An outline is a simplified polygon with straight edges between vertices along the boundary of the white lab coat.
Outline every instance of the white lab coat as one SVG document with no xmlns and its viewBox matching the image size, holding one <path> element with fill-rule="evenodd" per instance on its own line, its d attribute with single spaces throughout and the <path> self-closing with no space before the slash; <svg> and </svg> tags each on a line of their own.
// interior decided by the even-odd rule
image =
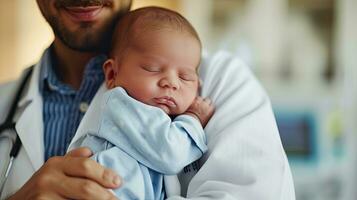
<svg viewBox="0 0 357 200">
<path fill-rule="evenodd" d="M 295 196 L 291 173 L 288 162 L 282 147 L 269 100 L 267 96 L 248 68 L 242 62 L 225 52 L 218 52 L 213 55 L 205 56 L 200 67 L 200 76 L 203 81 L 203 85 L 201 95 L 204 97 L 209 96 L 216 105 L 216 112 L 205 128 L 208 144 L 208 151 L 199 161 L 200 169 L 193 177 L 188 185 L 182 185 L 181 193 L 185 194 L 187 188 L 187 199 L 207 199 L 270 200 L 294 200 Z M 43 136 L 42 101 L 38 88 L 39 76 L 39 67 L 35 66 L 27 91 L 19 103 L 18 116 L 16 127 L 23 145 L 15 162 L 1 198 L 2 199 L 18 190 L 44 162 L 43 157 L 44 153 Z M 0 113 L 6 113 L 10 99 L 15 87 L 14 83 L 0 86 Z M 177 195 L 180 191 L 179 183 L 175 177 L 166 177 L 165 183 L 167 194 L 170 200 L 186 199 Z M 90 118 L 85 115 L 73 140 L 74 141 L 89 129 L 94 128 L 99 121 L 98 119 Z M 3 160 L 8 159 L 8 141 L 1 134 L 0 139 L 0 171 L 4 168 Z M 94 98 L 92 104 L 100 104 L 101 93 L 106 90 L 102 87 Z M 87 112 L 94 112 L 100 106 L 91 106 Z M 181 175 L 181 179 L 189 179 L 190 175 Z M 0 121 L 3 121 L 5 116 L 0 114 Z"/>
</svg>

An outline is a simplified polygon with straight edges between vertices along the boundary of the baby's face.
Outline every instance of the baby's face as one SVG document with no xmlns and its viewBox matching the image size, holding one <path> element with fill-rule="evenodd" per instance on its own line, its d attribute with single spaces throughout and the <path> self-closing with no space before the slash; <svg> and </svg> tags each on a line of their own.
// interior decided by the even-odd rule
<svg viewBox="0 0 357 200">
<path fill-rule="evenodd" d="M 197 94 L 199 82 L 196 70 L 200 61 L 200 46 L 197 40 L 190 35 L 175 31 L 162 30 L 158 31 L 149 31 L 148 33 L 142 34 L 126 50 L 120 61 L 114 59 L 113 66 L 117 68 L 117 72 L 114 82 L 114 86 L 120 86 L 124 88 L 130 96 L 144 103 L 161 108 L 165 112 L 170 115 L 175 115 L 183 113 L 190 106 Z"/>
</svg>

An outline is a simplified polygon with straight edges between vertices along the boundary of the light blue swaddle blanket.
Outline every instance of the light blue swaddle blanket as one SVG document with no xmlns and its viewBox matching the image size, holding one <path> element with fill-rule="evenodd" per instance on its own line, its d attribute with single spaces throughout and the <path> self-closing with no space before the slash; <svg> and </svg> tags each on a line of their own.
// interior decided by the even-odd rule
<svg viewBox="0 0 357 200">
<path fill-rule="evenodd" d="M 123 88 L 119 87 L 107 91 L 104 95 L 104 105 L 102 105 L 101 121 L 98 132 L 94 133 L 89 133 L 80 139 L 80 146 L 86 146 L 90 148 L 94 154 L 92 158 L 102 165 L 112 169 L 118 173 L 122 178 L 123 182 L 122 186 L 114 191 L 120 200 L 149 200 L 164 199 L 165 196 L 163 180 L 163 174 L 168 175 L 173 175 L 178 173 L 187 165 L 198 159 L 207 151 L 206 138 L 201 125 L 198 120 L 188 115 L 179 115 L 173 120 L 163 111 L 159 108 L 148 105 L 138 101 L 129 96 Z"/>
</svg>

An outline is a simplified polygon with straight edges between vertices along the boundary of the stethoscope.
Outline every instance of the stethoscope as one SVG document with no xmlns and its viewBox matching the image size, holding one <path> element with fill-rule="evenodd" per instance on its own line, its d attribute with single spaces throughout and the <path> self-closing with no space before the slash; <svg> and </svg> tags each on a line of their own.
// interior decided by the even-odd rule
<svg viewBox="0 0 357 200">
<path fill-rule="evenodd" d="M 0 194 L 2 194 L 5 184 L 10 173 L 13 165 L 14 160 L 17 156 L 22 145 L 22 143 L 18 134 L 15 128 L 16 123 L 14 120 L 14 118 L 16 111 L 18 103 L 22 95 L 25 88 L 26 84 L 32 73 L 33 69 L 33 67 L 31 67 L 26 70 L 24 78 L 22 79 L 18 88 L 16 92 L 9 111 L 6 117 L 4 122 L 0 125 L 0 135 L 4 133 L 7 129 L 12 131 L 16 134 L 16 138 L 11 148 L 8 161 L 5 169 L 1 175 L 0 188 Z"/>
</svg>

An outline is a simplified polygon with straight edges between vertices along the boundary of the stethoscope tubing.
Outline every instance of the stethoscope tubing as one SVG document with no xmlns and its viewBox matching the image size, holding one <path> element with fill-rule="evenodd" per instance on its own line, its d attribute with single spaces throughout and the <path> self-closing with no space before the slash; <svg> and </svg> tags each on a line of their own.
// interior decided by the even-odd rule
<svg viewBox="0 0 357 200">
<path fill-rule="evenodd" d="M 5 185 L 5 184 L 12 168 L 13 162 L 15 157 L 11 156 L 7 164 L 7 167 L 5 173 L 2 177 L 0 189 L 0 193 L 1 195 L 4 189 Z"/>
<path fill-rule="evenodd" d="M 25 88 L 27 82 L 31 75 L 33 70 L 33 66 L 27 70 L 27 72 L 21 82 L 20 85 L 15 94 L 15 98 L 14 98 L 10 107 L 10 109 L 6 117 L 4 122 L 0 125 L 0 136 L 2 133 L 3 135 L 6 130 L 12 130 L 15 132 L 16 136 L 15 142 L 13 144 L 10 151 L 9 155 L 9 159 L 7 163 L 5 173 L 1 174 L 0 185 L 0 195 L 1 195 L 3 191 L 8 177 L 11 171 L 13 164 L 14 160 L 17 156 L 22 145 L 21 140 L 16 130 L 15 125 L 16 127 L 16 122 L 14 122 L 14 117 L 17 107 L 17 105 L 22 95 Z"/>
</svg>

